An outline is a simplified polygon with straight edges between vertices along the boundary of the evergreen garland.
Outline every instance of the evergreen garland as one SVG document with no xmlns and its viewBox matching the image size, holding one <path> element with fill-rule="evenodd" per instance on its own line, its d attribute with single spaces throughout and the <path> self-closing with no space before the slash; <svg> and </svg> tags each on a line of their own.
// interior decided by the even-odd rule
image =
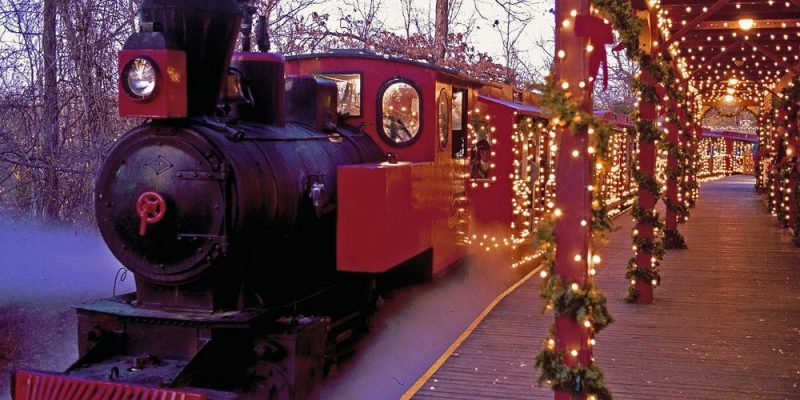
<svg viewBox="0 0 800 400">
<path fill-rule="evenodd" d="M 663 244 L 666 249 L 684 249 L 688 248 L 684 238 L 677 229 L 666 228 L 664 232 Z"/>
<path fill-rule="evenodd" d="M 669 139 L 659 143 L 659 148 L 666 151 L 668 155 L 677 161 L 677 165 L 673 167 L 669 167 L 665 170 L 667 179 L 676 180 L 683 176 L 687 176 L 688 156 L 682 148 L 676 143 L 672 143 Z M 684 238 L 677 229 L 672 229 L 668 228 L 664 230 L 664 237 L 663 242 L 666 249 L 685 249 L 688 247 Z M 688 215 L 688 210 L 686 206 L 683 202 L 673 203 L 665 192 L 662 199 L 667 209 L 679 215 Z M 668 103 L 667 117 L 673 124 L 676 128 L 680 129 L 680 120 L 674 107 L 674 103 Z M 685 187 L 683 180 L 678 187 L 679 191 Z"/>
<path fill-rule="evenodd" d="M 632 175 L 634 179 L 640 187 L 651 193 L 657 199 L 659 198 L 661 193 L 661 189 L 655 177 L 644 174 L 637 170 L 632 170 Z"/>
<path fill-rule="evenodd" d="M 582 288 L 570 282 L 563 283 L 555 271 L 555 221 L 552 217 L 543 219 L 537 228 L 535 244 L 544 252 L 544 263 L 548 276 L 540 283 L 540 295 L 544 301 L 543 313 L 551 309 L 556 316 L 568 317 L 578 324 L 588 320 L 594 333 L 598 333 L 613 321 L 606 305 L 606 297 L 595 287 L 591 275 Z M 588 131 L 589 145 L 595 149 L 592 155 L 593 164 L 600 164 L 603 171 L 612 159 L 610 140 L 615 131 L 607 122 L 582 109 L 579 104 L 566 93 L 558 88 L 554 79 L 549 77 L 543 91 L 541 106 L 551 111 L 551 122 L 571 132 L 579 132 Z M 536 359 L 535 367 L 541 371 L 539 379 L 540 384 L 548 383 L 552 389 L 571 392 L 574 396 L 591 395 L 598 399 L 612 400 L 611 394 L 604 384 L 602 372 L 597 365 L 569 367 L 562 362 L 565 353 L 557 354 L 555 350 L 555 327 L 551 324 L 549 337 L 542 341 L 542 349 Z M 592 239 L 599 239 L 612 230 L 612 225 L 604 199 L 600 192 L 600 185 L 593 185 L 592 218 Z"/>
<path fill-rule="evenodd" d="M 638 118 L 638 115 L 636 115 L 637 120 L 635 123 L 635 131 L 638 132 L 640 140 L 647 143 L 653 143 L 660 140 L 662 137 L 662 133 L 658 129 L 653 121 Z"/>
<path fill-rule="evenodd" d="M 793 169 L 793 163 L 788 162 L 783 165 L 778 174 L 778 180 L 775 184 L 782 185 L 787 180 L 788 180 Z M 788 213 L 784 206 L 782 208 L 783 201 L 779 201 L 776 205 L 777 213 L 778 220 L 780 225 L 785 228 L 789 227 L 788 218 L 787 220 Z"/>
</svg>

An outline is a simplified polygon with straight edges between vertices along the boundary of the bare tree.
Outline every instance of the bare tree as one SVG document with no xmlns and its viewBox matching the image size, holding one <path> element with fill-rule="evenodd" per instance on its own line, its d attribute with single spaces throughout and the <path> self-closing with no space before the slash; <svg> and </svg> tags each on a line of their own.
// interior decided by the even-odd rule
<svg viewBox="0 0 800 400">
<path fill-rule="evenodd" d="M 536 3 L 529 0 L 475 0 L 475 7 L 479 15 L 485 20 L 490 22 L 500 38 L 505 66 L 511 74 L 504 79 L 510 83 L 516 82 L 516 74 L 514 73 L 520 65 L 523 65 L 520 55 L 521 51 L 518 46 L 519 41 L 525 31 L 526 27 L 533 21 L 533 16 L 531 12 L 531 4 Z M 502 10 L 501 14 L 497 19 L 481 10 L 488 4 L 494 4 Z"/>
<path fill-rule="evenodd" d="M 52 220 L 56 218 L 58 213 L 58 175 L 54 168 L 55 162 L 58 154 L 59 134 L 57 68 L 56 17 L 58 6 L 58 0 L 44 0 L 43 7 L 42 50 L 43 66 L 44 70 L 43 79 L 43 124 L 42 129 L 44 138 L 43 151 L 45 166 L 45 189 L 44 198 L 45 202 L 44 211 L 47 218 Z"/>
<path fill-rule="evenodd" d="M 314 24 L 313 18 L 304 17 L 304 14 L 308 9 L 321 3 L 324 0 L 258 0 L 256 6 L 259 14 L 267 17 L 268 27 L 272 43 L 276 45 L 278 51 L 292 53 L 286 49 L 303 46 L 292 42 L 297 39 L 296 34 L 298 30 L 298 22 Z"/>
<path fill-rule="evenodd" d="M 92 215 L 94 174 L 112 142 L 135 121 L 122 121 L 117 115 L 117 76 L 116 53 L 134 28 L 135 3 L 118 0 L 8 0 L 0 4 L 0 22 L 8 34 L 0 36 L 0 165 L 0 208 L 57 221 L 91 221 Z"/>
<path fill-rule="evenodd" d="M 639 69 L 638 63 L 630 60 L 621 52 L 608 51 L 609 63 L 608 69 L 609 73 L 608 87 L 605 90 L 599 82 L 601 80 L 598 78 L 595 85 L 595 99 L 594 97 L 595 108 L 630 115 L 634 110 L 634 105 L 636 101 L 636 95 L 632 87 L 633 77 L 638 73 Z"/>
<path fill-rule="evenodd" d="M 403 22 L 402 28 L 405 34 L 405 37 L 408 38 L 411 36 L 411 28 L 415 25 L 415 21 L 417 21 L 419 16 L 419 12 L 414 6 L 414 0 L 400 0 L 400 9 Z"/>
<path fill-rule="evenodd" d="M 440 63 L 445 58 L 446 52 L 446 47 L 449 30 L 449 0 L 436 0 L 435 13 L 435 30 L 434 41 L 435 49 L 433 57 L 433 61 L 436 63 Z"/>
</svg>

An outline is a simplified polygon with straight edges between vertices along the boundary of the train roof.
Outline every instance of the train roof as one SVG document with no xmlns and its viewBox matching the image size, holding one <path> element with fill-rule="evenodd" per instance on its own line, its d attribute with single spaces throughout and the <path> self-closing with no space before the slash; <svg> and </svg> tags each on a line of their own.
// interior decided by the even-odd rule
<svg viewBox="0 0 800 400">
<path fill-rule="evenodd" d="M 504 100 L 489 96 L 483 95 L 479 95 L 479 99 L 487 102 L 491 102 L 511 109 L 520 113 L 527 115 L 541 117 L 546 117 L 549 113 L 547 110 L 531 105 L 524 104 L 512 101 Z"/>
<path fill-rule="evenodd" d="M 286 61 L 325 58 L 352 58 L 382 61 L 387 61 L 405 64 L 430 70 L 447 76 L 451 78 L 455 78 L 470 84 L 475 87 L 486 86 L 495 86 L 493 83 L 484 81 L 468 76 L 457 69 L 433 64 L 427 62 L 386 55 L 380 55 L 374 51 L 367 49 L 335 49 L 328 52 L 303 54 L 286 56 Z"/>
<path fill-rule="evenodd" d="M 619 126 L 625 127 L 629 127 L 633 126 L 633 120 L 627 115 L 611 111 L 599 110 L 595 110 L 593 115 L 603 118 L 606 122 L 611 122 Z"/>
<path fill-rule="evenodd" d="M 759 139 L 758 135 L 743 132 L 739 132 L 724 130 L 703 130 L 701 134 L 704 137 L 721 138 L 725 138 L 742 141 L 758 143 Z"/>
</svg>

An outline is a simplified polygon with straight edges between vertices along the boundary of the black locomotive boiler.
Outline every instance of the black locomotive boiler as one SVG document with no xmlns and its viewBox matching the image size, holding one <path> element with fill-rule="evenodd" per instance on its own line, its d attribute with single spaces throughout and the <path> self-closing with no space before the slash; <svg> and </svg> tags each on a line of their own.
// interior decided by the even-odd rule
<svg viewBox="0 0 800 400">
<path fill-rule="evenodd" d="M 249 48 L 251 8 L 232 0 L 143 0 L 140 5 L 141 32 L 131 35 L 120 55 L 120 111 L 123 116 L 151 118 L 121 137 L 110 152 L 96 180 L 96 214 L 100 230 L 111 251 L 136 277 L 136 293 L 79 305 L 79 359 L 67 370 L 65 377 L 108 385 L 108 398 L 133 391 L 192 393 L 209 398 L 303 398 L 319 384 L 324 366 L 350 337 L 368 321 L 375 301 L 373 277 L 335 271 L 336 168 L 341 165 L 381 162 L 385 157 L 372 140 L 356 128 L 336 123 L 336 85 L 311 76 L 284 77 L 283 56 L 262 52 L 232 53 L 241 27 L 245 46 Z M 265 48 L 263 25 L 256 28 L 259 47 Z"/>
</svg>

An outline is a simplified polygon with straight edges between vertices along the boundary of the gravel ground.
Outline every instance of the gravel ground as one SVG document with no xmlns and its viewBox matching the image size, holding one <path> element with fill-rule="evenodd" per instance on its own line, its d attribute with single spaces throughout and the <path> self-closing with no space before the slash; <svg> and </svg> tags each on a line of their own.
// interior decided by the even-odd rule
<svg viewBox="0 0 800 400">
<path fill-rule="evenodd" d="M 93 298 L 111 295 L 115 276 L 120 266 L 96 233 L 62 227 L 52 228 L 0 219 L 0 318 L 0 399 L 10 398 L 11 371 L 18 368 L 57 371 L 63 371 L 77 358 L 76 321 L 74 310 L 70 306 Z M 117 284 L 117 292 L 133 291 L 133 278 Z"/>
<path fill-rule="evenodd" d="M 11 373 L 13 369 L 22 368 L 57 371 L 64 371 L 77 356 L 76 329 L 76 319 L 73 310 L 63 303 L 19 303 L 0 306 L 0 357 L 0 398 L 10 398 L 10 389 Z"/>
</svg>

